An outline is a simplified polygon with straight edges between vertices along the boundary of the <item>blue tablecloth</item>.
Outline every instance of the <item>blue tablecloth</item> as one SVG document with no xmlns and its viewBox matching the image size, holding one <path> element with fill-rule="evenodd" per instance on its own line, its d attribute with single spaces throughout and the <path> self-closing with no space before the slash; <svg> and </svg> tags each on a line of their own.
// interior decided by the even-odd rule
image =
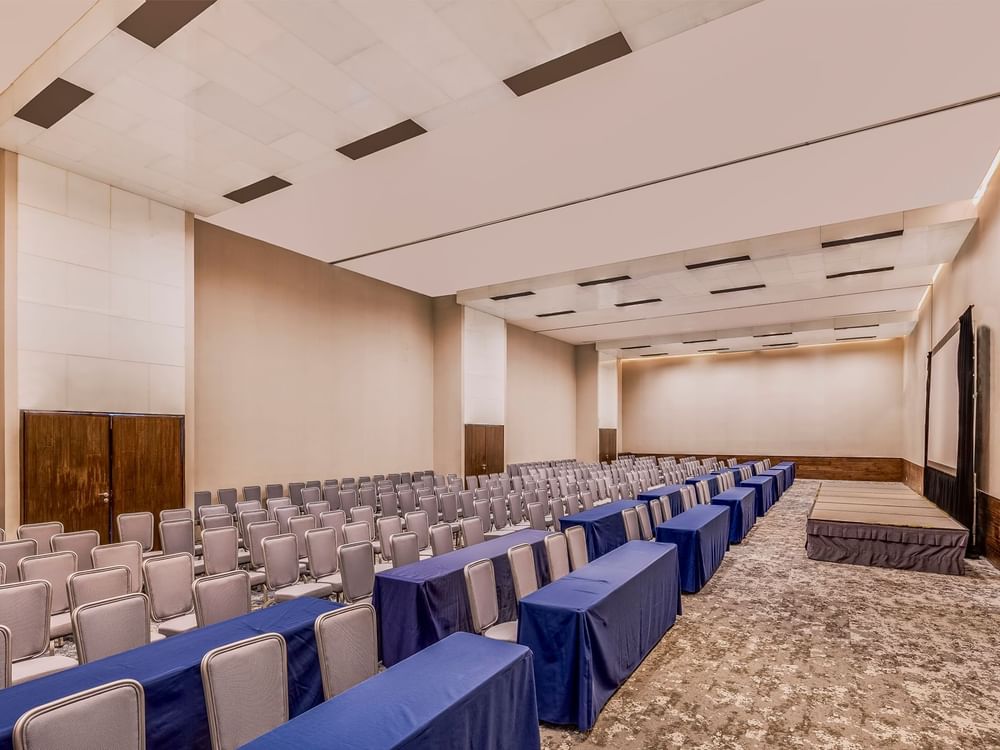
<svg viewBox="0 0 1000 750">
<path fill-rule="evenodd" d="M 782 496 L 786 489 L 786 472 L 782 469 L 771 469 L 760 472 L 760 476 L 771 476 L 775 478 L 776 484 L 776 490 L 775 497 L 776 501 Z"/>
<path fill-rule="evenodd" d="M 581 730 L 592 728 L 603 705 L 672 626 L 681 609 L 676 546 L 634 540 L 520 600 L 518 641 L 533 650 L 539 719 L 556 724 L 574 724 Z"/>
<path fill-rule="evenodd" d="M 718 493 L 721 489 L 718 476 L 713 474 L 707 474 L 698 476 L 692 477 L 686 479 L 686 484 L 695 484 L 701 481 L 709 481 L 709 493 L 711 497 Z"/>
<path fill-rule="evenodd" d="M 751 471 L 752 475 L 756 475 L 757 471 L 755 462 L 748 461 L 738 464 L 736 468 L 743 467 L 748 467 Z"/>
<path fill-rule="evenodd" d="M 730 543 L 741 543 L 756 521 L 755 500 L 756 493 L 753 488 L 735 487 L 724 491 L 714 496 L 710 502 L 714 505 L 725 506 L 729 508 L 730 515 L 729 538 Z"/>
<path fill-rule="evenodd" d="M 282 634 L 287 643 L 290 716 L 298 715 L 322 702 L 323 692 L 312 623 L 318 616 L 341 606 L 325 600 L 304 598 L 253 612 L 247 615 L 171 637 L 142 647 L 3 690 L 0 694 L 0 749 L 12 748 L 12 730 L 17 719 L 29 709 L 83 690 L 120 679 L 133 679 L 142 684 L 145 692 L 145 719 L 148 749 L 211 748 L 200 670 L 201 659 L 211 649 L 243 639 L 271 632 Z"/>
<path fill-rule="evenodd" d="M 714 473 L 720 474 L 729 473 L 732 475 L 734 482 L 738 484 L 741 479 L 741 473 L 739 467 L 727 467 Z"/>
<path fill-rule="evenodd" d="M 729 545 L 729 511 L 727 507 L 712 505 L 698 505 L 656 527 L 656 541 L 677 544 L 682 591 L 686 593 L 694 593 L 700 590 L 710 579 L 720 564 Z"/>
<path fill-rule="evenodd" d="M 518 613 L 509 564 L 506 555 L 509 548 L 522 543 L 532 543 L 540 585 L 548 580 L 548 568 L 543 543 L 546 532 L 534 530 L 522 530 L 505 536 L 398 568 L 376 574 L 373 603 L 377 611 L 383 664 L 387 666 L 395 664 L 453 633 L 473 630 L 464 574 L 465 564 L 487 558 L 493 561 L 499 604 L 500 622 L 513 621 Z"/>
<path fill-rule="evenodd" d="M 782 462 L 777 464 L 772 468 L 778 468 L 783 469 L 786 473 L 786 486 L 791 486 L 795 479 L 796 473 L 796 463 L 789 461 L 787 462 Z"/>
<path fill-rule="evenodd" d="M 446 748 L 475 748 L 479 750 L 532 750 L 541 747 L 531 653 L 526 647 L 458 632 L 322 704 L 243 747 L 254 750 L 307 750 L 311 748 L 336 748 L 346 750 L 370 750 Z"/>
<path fill-rule="evenodd" d="M 774 477 L 768 476 L 754 476 L 740 482 L 739 486 L 744 487 L 751 487 L 755 489 L 756 495 L 756 513 L 759 518 L 765 515 L 776 501 L 776 481 Z"/>
<path fill-rule="evenodd" d="M 622 500 L 607 504 L 560 519 L 561 530 L 565 531 L 568 526 L 577 525 L 585 528 L 589 559 L 594 560 L 626 543 L 626 536 L 623 518 L 621 514 L 623 510 L 641 505 L 638 500 Z"/>
<path fill-rule="evenodd" d="M 648 504 L 652 498 L 667 497 L 669 502 L 672 516 L 678 515 L 684 511 L 681 489 L 681 485 L 672 484 L 657 488 L 650 489 L 640 493 L 637 499 Z"/>
</svg>

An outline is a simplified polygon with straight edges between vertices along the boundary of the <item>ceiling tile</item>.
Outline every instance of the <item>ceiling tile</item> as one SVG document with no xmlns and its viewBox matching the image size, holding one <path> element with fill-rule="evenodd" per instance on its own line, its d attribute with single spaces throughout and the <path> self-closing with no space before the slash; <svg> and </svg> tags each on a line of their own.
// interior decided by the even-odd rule
<svg viewBox="0 0 1000 750">
<path fill-rule="evenodd" d="M 81 104 L 72 114 L 76 116 L 118 132 L 124 132 L 139 123 L 143 117 L 127 110 L 100 94 L 96 94 Z"/>
<path fill-rule="evenodd" d="M 139 82 L 173 98 L 182 99 L 193 91 L 206 83 L 208 79 L 189 66 L 179 63 L 161 50 L 153 50 L 128 70 L 129 75 Z"/>
<path fill-rule="evenodd" d="M 556 55 L 561 55 L 618 32 L 619 28 L 603 0 L 574 0 L 556 9 L 534 19 L 534 25 Z"/>
<path fill-rule="evenodd" d="M 291 89 L 267 104 L 264 109 L 294 126 L 296 130 L 306 133 L 316 139 L 334 148 L 359 137 L 363 134 L 357 126 L 298 89 Z"/>
<path fill-rule="evenodd" d="M 257 52 L 260 47 L 274 39 L 282 33 L 282 28 L 271 19 L 245 0 L 238 2 L 224 0 L 214 4 L 196 19 L 197 25 L 238 52 L 251 57 Z"/>
<path fill-rule="evenodd" d="M 327 145 L 301 132 L 294 132 L 273 142 L 270 147 L 288 155 L 299 162 L 305 162 L 319 157 L 327 153 L 331 150 Z"/>
<path fill-rule="evenodd" d="M 555 56 L 538 31 L 511 0 L 492 0 L 488 3 L 483 3 L 478 0 L 457 0 L 438 11 L 440 16 L 469 48 L 502 80 Z"/>
<path fill-rule="evenodd" d="M 269 143 L 292 132 L 292 128 L 285 122 L 249 102 L 218 83 L 209 82 L 186 97 L 185 102 L 195 109 L 265 144 Z"/>
<path fill-rule="evenodd" d="M 379 43 L 341 63 L 340 68 L 359 83 L 405 115 L 414 116 L 448 102 L 448 97 L 387 45 Z"/>
<path fill-rule="evenodd" d="M 100 90 L 151 52 L 151 48 L 119 29 L 115 29 L 67 70 L 62 77 L 93 92 Z"/>
<path fill-rule="evenodd" d="M 333 0 L 296 0 L 292 2 L 285 0 L 250 0 L 255 7 L 333 64 L 337 64 L 377 42 L 378 38 L 373 32 Z"/>
</svg>

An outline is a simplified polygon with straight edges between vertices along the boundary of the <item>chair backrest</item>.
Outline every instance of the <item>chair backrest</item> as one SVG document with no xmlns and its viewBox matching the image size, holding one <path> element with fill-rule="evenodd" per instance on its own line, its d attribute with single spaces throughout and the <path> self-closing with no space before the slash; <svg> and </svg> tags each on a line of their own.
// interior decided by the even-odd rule
<svg viewBox="0 0 1000 750">
<path fill-rule="evenodd" d="M 301 494 L 303 507 L 307 506 L 311 503 L 322 501 L 322 491 L 320 487 L 316 486 L 312 486 L 303 488 Z"/>
<path fill-rule="evenodd" d="M 71 574 L 67 580 L 67 587 L 70 609 L 73 610 L 82 605 L 131 593 L 131 573 L 128 567 L 119 565 L 102 568 L 92 568 Z"/>
<path fill-rule="evenodd" d="M 159 517 L 161 522 L 179 520 L 194 520 L 194 514 L 192 510 L 188 508 L 177 508 L 173 509 L 165 509 L 160 511 Z"/>
<path fill-rule="evenodd" d="M 394 568 L 420 561 L 419 560 L 418 538 L 416 533 L 412 532 L 394 534 L 388 538 L 388 543 L 391 549 L 392 562 Z"/>
<path fill-rule="evenodd" d="M 398 498 L 394 490 L 379 492 L 378 499 L 382 509 L 381 511 L 383 516 L 399 515 L 399 507 Z"/>
<path fill-rule="evenodd" d="M 332 510 L 320 514 L 320 527 L 325 528 L 336 528 L 341 539 L 343 539 L 344 533 L 344 527 L 346 524 L 346 513 L 342 510 Z"/>
<path fill-rule="evenodd" d="M 586 533 L 583 527 L 579 525 L 571 525 L 566 529 L 565 534 L 569 557 L 570 567 L 574 571 L 589 563 L 586 538 Z"/>
<path fill-rule="evenodd" d="M 433 555 L 436 556 L 454 551 L 454 539 L 451 524 L 444 522 L 431 526 L 429 530 L 431 547 Z"/>
<path fill-rule="evenodd" d="M 15 582 L 20 580 L 19 561 L 25 557 L 36 555 L 38 550 L 38 544 L 36 540 L 32 539 L 15 540 L 0 542 L 0 564 L 4 565 L 6 572 L 5 582 Z"/>
<path fill-rule="evenodd" d="M 50 539 L 56 534 L 63 533 L 64 529 L 62 522 L 44 522 L 42 523 L 23 524 L 17 528 L 17 536 L 18 540 L 32 539 L 36 541 L 38 552 L 43 553 L 51 551 Z"/>
<path fill-rule="evenodd" d="M 513 525 L 519 525 L 523 519 L 523 508 L 521 495 L 515 491 L 508 495 L 509 515 L 509 522 Z"/>
<path fill-rule="evenodd" d="M 321 514 L 331 510 L 329 503 L 323 499 L 319 501 L 310 502 L 305 504 L 305 512 L 315 518 L 317 522 L 317 528 L 321 523 Z"/>
<path fill-rule="evenodd" d="M 342 531 L 344 543 L 352 543 L 364 541 L 371 542 L 371 535 L 367 523 L 361 521 L 344 524 Z"/>
<path fill-rule="evenodd" d="M 299 515 L 301 511 L 299 507 L 295 505 L 289 505 L 276 508 L 274 512 L 274 519 L 278 524 L 280 534 L 290 533 L 288 523 L 290 519 Z"/>
<path fill-rule="evenodd" d="M 594 506 L 594 493 L 588 489 L 580 493 L 580 499 L 584 510 L 591 510 Z"/>
<path fill-rule="evenodd" d="M 292 506 L 291 500 L 286 497 L 279 497 L 277 498 L 270 498 L 265 502 L 269 520 L 275 520 L 275 513 L 279 508 Z"/>
<path fill-rule="evenodd" d="M 468 547 L 485 541 L 485 536 L 482 522 L 478 516 L 473 515 L 472 517 L 462 519 L 460 523 L 461 525 L 461 533 L 463 546 Z"/>
<path fill-rule="evenodd" d="M 484 533 L 488 532 L 492 529 L 491 508 L 491 501 L 488 499 L 477 499 L 474 503 L 476 516 L 481 520 Z"/>
<path fill-rule="evenodd" d="M 481 634 L 488 628 L 496 624 L 499 618 L 499 611 L 493 565 L 491 559 L 484 559 L 465 565 L 464 574 L 471 615 L 475 632 Z"/>
<path fill-rule="evenodd" d="M 530 544 L 519 544 L 508 549 L 507 555 L 511 571 L 515 596 L 518 601 L 538 589 L 538 580 L 534 557 L 534 553 Z"/>
<path fill-rule="evenodd" d="M 262 502 L 259 500 L 245 500 L 236 504 L 236 514 L 237 518 L 243 513 L 248 511 L 259 510 L 263 508 Z"/>
<path fill-rule="evenodd" d="M 170 555 L 178 553 L 187 553 L 193 556 L 195 551 L 194 540 L 194 522 L 190 519 L 179 519 L 168 521 L 161 521 L 159 527 L 161 544 L 164 555 Z"/>
<path fill-rule="evenodd" d="M 310 576 L 317 578 L 335 573 L 338 569 L 338 559 L 337 550 L 339 538 L 339 533 L 337 528 L 320 528 L 310 529 L 305 532 L 305 538 Z"/>
<path fill-rule="evenodd" d="M 305 483 L 301 482 L 293 482 L 288 484 L 289 493 L 289 497 L 293 505 L 301 507 L 303 503 L 302 491 L 305 487 Z"/>
<path fill-rule="evenodd" d="M 307 552 L 305 544 L 305 534 L 307 530 L 314 529 L 318 526 L 316 517 L 309 515 L 299 515 L 289 519 L 288 524 L 289 532 L 296 537 L 298 556 L 301 560 L 307 557 Z"/>
<path fill-rule="evenodd" d="M 314 633 L 317 646 L 325 700 L 329 699 L 378 673 L 378 650 L 376 614 L 372 605 L 364 603 L 341 608 L 319 616 L 314 623 Z"/>
<path fill-rule="evenodd" d="M 236 510 L 236 504 L 238 500 L 238 494 L 236 488 L 227 488 L 223 489 L 219 489 L 217 494 L 218 494 L 219 503 L 231 514 L 235 514 Z"/>
<path fill-rule="evenodd" d="M 568 574 L 570 571 L 567 542 L 565 535 L 558 533 L 553 533 L 546 536 L 544 540 L 549 569 L 549 577 L 550 581 L 554 581 Z"/>
<path fill-rule="evenodd" d="M 543 531 L 547 528 L 546 524 L 544 504 L 536 502 L 531 502 L 527 504 L 527 511 L 530 528 Z"/>
<path fill-rule="evenodd" d="M 77 563 L 76 554 L 71 551 L 59 552 L 35 555 L 23 558 L 19 563 L 19 573 L 21 580 L 47 580 L 52 587 L 51 613 L 55 614 L 68 611 L 70 607 L 67 586 L 68 577 L 77 571 Z"/>
<path fill-rule="evenodd" d="M 387 560 L 392 560 L 392 552 L 391 547 L 388 542 L 392 535 L 402 533 L 402 520 L 397 516 L 383 516 L 377 520 L 377 527 L 378 537 L 382 542 L 381 548 L 382 556 Z"/>
<path fill-rule="evenodd" d="M 276 499 L 284 497 L 284 489 L 282 484 L 267 484 L 265 488 L 265 493 L 266 499 Z"/>
<path fill-rule="evenodd" d="M 344 509 L 348 509 L 357 505 L 357 490 L 352 487 L 350 488 L 342 489 L 339 491 L 340 499 L 340 507 Z"/>
<path fill-rule="evenodd" d="M 441 516 L 441 520 L 447 523 L 453 523 L 458 521 L 458 502 L 456 492 L 443 492 L 439 498 L 439 503 Z"/>
<path fill-rule="evenodd" d="M 558 519 L 565 516 L 565 504 L 561 498 L 553 498 L 548 502 L 550 514 L 553 522 L 553 528 L 559 529 Z"/>
<path fill-rule="evenodd" d="M 262 502 L 262 491 L 260 485 L 254 486 L 243 486 L 242 491 L 244 502 L 255 502 L 259 504 Z"/>
<path fill-rule="evenodd" d="M 654 532 L 652 527 L 648 508 L 645 503 L 641 503 L 635 508 L 639 525 L 641 538 L 646 541 L 651 541 L 654 537 Z"/>
<path fill-rule="evenodd" d="M 75 532 L 56 534 L 51 537 L 50 544 L 53 552 L 74 551 L 77 556 L 77 570 L 89 569 L 92 565 L 91 558 L 91 551 L 100 544 L 100 536 L 97 531 L 88 530 Z"/>
<path fill-rule="evenodd" d="M 502 496 L 491 499 L 491 506 L 494 528 L 498 530 L 505 528 L 508 523 L 508 518 L 506 498 Z"/>
<path fill-rule="evenodd" d="M 639 540 L 641 535 L 638 517 L 635 508 L 627 508 L 622 511 L 623 524 L 624 523 L 627 541 Z"/>
<path fill-rule="evenodd" d="M 246 510 L 241 512 L 238 518 L 239 522 L 239 532 L 245 548 L 249 549 L 249 535 L 248 528 L 250 524 L 262 522 L 270 520 L 267 511 L 263 509 L 258 509 L 254 510 Z"/>
<path fill-rule="evenodd" d="M 474 505 L 475 497 L 474 493 L 470 490 L 466 490 L 458 493 L 459 504 L 463 518 L 469 518 L 475 515 L 475 509 Z"/>
<path fill-rule="evenodd" d="M 413 532 L 417 535 L 418 547 L 419 550 L 424 550 L 428 548 L 430 543 L 429 530 L 429 521 L 427 513 L 423 511 L 414 511 L 416 512 L 407 513 L 404 518 L 406 529 Z"/>
<path fill-rule="evenodd" d="M 274 536 L 267 537 L 262 540 L 262 547 L 265 566 L 265 572 L 267 588 L 273 591 L 298 583 L 299 575 L 297 541 L 294 534 L 279 534 Z"/>
<path fill-rule="evenodd" d="M 367 505 L 352 506 L 348 511 L 349 518 L 352 523 L 363 522 L 367 524 L 369 531 L 369 540 L 374 540 L 375 536 L 375 522 L 373 509 Z"/>
<path fill-rule="evenodd" d="M 204 576 L 197 579 L 193 586 L 196 620 L 199 628 L 249 613 L 251 606 L 251 585 L 249 573 L 242 570 L 232 570 L 227 572 Z"/>
<path fill-rule="evenodd" d="M 340 487 L 336 484 L 324 485 L 322 489 L 322 497 L 330 506 L 330 508 L 336 510 L 341 508 L 340 494 Z"/>
<path fill-rule="evenodd" d="M 374 588 L 374 555 L 372 543 L 366 541 L 343 544 L 339 549 L 339 561 L 342 577 L 343 595 L 345 602 L 352 602 L 371 596 Z"/>
<path fill-rule="evenodd" d="M 374 512 L 377 506 L 377 497 L 374 485 L 369 484 L 367 485 L 363 485 L 359 490 L 359 503 L 369 507 Z"/>
<path fill-rule="evenodd" d="M 439 504 L 437 496 L 433 495 L 426 495 L 419 498 L 419 506 L 420 510 L 426 513 L 430 521 L 436 523 L 440 517 L 439 512 Z"/>
<path fill-rule="evenodd" d="M 573 515 L 580 512 L 582 509 L 581 501 L 577 495 L 573 494 L 565 498 L 566 512 L 567 515 Z"/>
<path fill-rule="evenodd" d="M 14 750 L 50 750 L 54 748 L 114 748 L 118 750 L 146 750 L 144 692 L 142 686 L 134 680 L 119 680 L 76 693 L 32 709 L 21 716 L 15 724 L 12 737 Z"/>
<path fill-rule="evenodd" d="M 276 633 L 268 633 L 219 647 L 206 653 L 201 662 L 201 672 L 211 740 L 212 750 L 234 750 L 288 721 L 287 651 L 284 638 Z"/>
<path fill-rule="evenodd" d="M 147 595 L 140 593 L 128 593 L 83 604 L 75 608 L 72 613 L 72 625 L 79 661 L 83 664 L 146 645 L 150 642 L 150 607 Z"/>
<path fill-rule="evenodd" d="M 144 552 L 152 551 L 154 541 L 154 516 L 151 512 L 120 513 L 116 518 L 119 541 L 124 542 L 137 542 L 141 545 Z"/>
<path fill-rule="evenodd" d="M 210 516 L 227 517 L 232 518 L 226 506 L 219 504 L 212 504 L 210 505 L 204 505 L 198 508 L 197 512 L 198 520 L 204 525 L 205 518 Z M 238 506 L 235 512 L 239 512 Z"/>
<path fill-rule="evenodd" d="M 33 580 L 0 585 L 0 623 L 10 630 L 10 661 L 15 662 L 41 655 L 49 649 L 50 617 L 52 586 L 47 580 Z"/>
<path fill-rule="evenodd" d="M 194 607 L 192 587 L 194 579 L 194 558 L 187 552 L 173 554 L 150 558 L 143 562 L 143 572 L 150 600 L 151 616 L 157 622 L 190 613 Z"/>
<path fill-rule="evenodd" d="M 99 568 L 117 566 L 124 566 L 128 568 L 130 573 L 130 593 L 137 593 L 142 590 L 143 585 L 142 570 L 142 548 L 140 543 L 133 541 L 97 546 L 91 552 L 93 568 Z"/>
<path fill-rule="evenodd" d="M 202 533 L 202 540 L 204 568 L 207 575 L 212 575 L 224 573 L 238 569 L 238 536 L 236 528 L 231 525 L 223 528 L 207 529 Z"/>
<path fill-rule="evenodd" d="M 215 514 L 205 516 L 202 520 L 202 526 L 203 530 L 224 528 L 228 527 L 235 528 L 233 517 L 227 513 Z"/>
<path fill-rule="evenodd" d="M 416 511 L 416 502 L 414 489 L 409 488 L 400 489 L 397 494 L 400 513 L 406 513 Z"/>
</svg>

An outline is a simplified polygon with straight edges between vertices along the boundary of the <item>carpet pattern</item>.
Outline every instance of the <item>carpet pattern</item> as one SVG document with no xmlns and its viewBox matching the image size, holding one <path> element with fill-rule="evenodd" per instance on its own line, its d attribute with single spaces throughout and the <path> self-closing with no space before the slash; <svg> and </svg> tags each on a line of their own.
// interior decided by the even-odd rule
<svg viewBox="0 0 1000 750">
<path fill-rule="evenodd" d="M 1000 572 L 985 561 L 967 561 L 963 577 L 808 561 L 804 550 L 807 513 L 821 482 L 798 479 L 743 543 L 732 548 L 712 581 L 698 594 L 683 598 L 683 616 L 609 702 L 591 733 L 542 726 L 544 750 L 597 747 L 662 748 L 832 748 L 840 750 L 879 748 L 1000 748 Z"/>
</svg>

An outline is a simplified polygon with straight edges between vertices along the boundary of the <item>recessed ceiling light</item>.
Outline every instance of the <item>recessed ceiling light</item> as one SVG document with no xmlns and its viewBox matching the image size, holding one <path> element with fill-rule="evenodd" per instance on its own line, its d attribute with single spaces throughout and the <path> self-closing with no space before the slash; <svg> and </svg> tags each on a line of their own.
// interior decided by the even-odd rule
<svg viewBox="0 0 1000 750">
<path fill-rule="evenodd" d="M 878 337 L 873 335 L 871 336 L 845 337 L 836 339 L 837 342 L 857 341 L 864 340 L 870 340 L 875 339 Z"/>
<path fill-rule="evenodd" d="M 535 294 L 533 291 L 522 291 L 518 292 L 502 294 L 490 297 L 491 300 L 496 301 L 501 301 L 531 296 Z"/>
<path fill-rule="evenodd" d="M 616 303 L 615 306 L 620 308 L 663 302 L 661 298 L 648 298 L 646 299 Z"/>
<path fill-rule="evenodd" d="M 717 338 L 711 338 L 707 339 L 696 340 L 684 341 L 681 343 L 685 344 L 692 344 L 709 343 L 714 342 L 718 340 Z"/>
<path fill-rule="evenodd" d="M 720 352 L 724 352 L 729 351 L 729 347 L 724 347 L 720 348 L 699 349 L 699 353 Z"/>
<path fill-rule="evenodd" d="M 751 257 L 748 255 L 741 255 L 709 261 L 687 264 L 685 266 L 687 270 L 693 270 L 710 267 L 735 263 L 750 261 Z"/>
<path fill-rule="evenodd" d="M 901 236 L 903 233 L 903 229 L 895 230 L 878 233 L 822 242 L 821 243 L 822 248 L 828 248 L 874 241 Z"/>
<path fill-rule="evenodd" d="M 521 96 L 628 54 L 632 51 L 622 32 L 618 32 L 609 36 L 507 78 L 503 81 L 516 95 Z"/>
<path fill-rule="evenodd" d="M 243 204 L 291 185 L 291 183 L 281 178 L 272 175 L 256 182 L 225 194 L 223 197 L 234 201 Z"/>
<path fill-rule="evenodd" d="M 768 348 L 782 348 L 793 347 L 798 346 L 798 342 L 787 342 L 785 343 L 779 343 L 763 344 L 763 347 Z"/>
<path fill-rule="evenodd" d="M 723 294 L 765 288 L 767 284 L 761 283 L 759 284 L 749 285 L 737 287 L 714 290 L 709 291 L 712 294 Z"/>
<path fill-rule="evenodd" d="M 614 283 L 631 279 L 631 276 L 627 275 L 616 276 L 598 279 L 582 282 L 578 282 L 578 286 L 583 287 L 587 287 L 605 284 Z"/>
<path fill-rule="evenodd" d="M 20 119 L 45 128 L 49 128 L 68 114 L 81 104 L 92 96 L 92 92 L 61 78 L 57 78 L 23 106 L 15 115 Z"/>
<path fill-rule="evenodd" d="M 155 48 L 187 24 L 215 2 L 215 0 L 146 0 L 117 27 L 150 47 Z"/>
<path fill-rule="evenodd" d="M 826 275 L 826 279 L 835 279 L 859 275 L 862 275 L 892 271 L 894 270 L 894 266 L 888 266 L 886 267 L 881 267 L 856 270 Z"/>
<path fill-rule="evenodd" d="M 412 119 L 408 119 L 377 132 L 354 141 L 338 148 L 335 150 L 352 159 L 356 160 L 400 143 L 425 133 L 427 131 Z"/>
<path fill-rule="evenodd" d="M 880 323 L 874 323 L 876 324 L 858 325 L 844 326 L 834 327 L 835 331 L 845 330 L 862 329 L 875 327 L 879 327 Z"/>
<path fill-rule="evenodd" d="M 756 338 L 760 338 L 773 337 L 779 336 L 792 335 L 793 331 L 787 331 L 785 332 L 780 332 L 761 334 L 756 334 L 752 337 Z"/>
<path fill-rule="evenodd" d="M 634 345 L 632 346 L 621 347 L 621 350 L 635 350 L 640 349 L 651 348 L 651 345 Z"/>
<path fill-rule="evenodd" d="M 649 353 L 639 355 L 642 357 L 651 357 L 664 356 L 668 354 L 665 352 L 661 352 L 659 353 Z"/>
<path fill-rule="evenodd" d="M 576 312 L 575 310 L 563 310 L 559 311 L 549 312 L 537 314 L 536 317 L 545 318 L 565 315 L 572 314 Z"/>
</svg>

